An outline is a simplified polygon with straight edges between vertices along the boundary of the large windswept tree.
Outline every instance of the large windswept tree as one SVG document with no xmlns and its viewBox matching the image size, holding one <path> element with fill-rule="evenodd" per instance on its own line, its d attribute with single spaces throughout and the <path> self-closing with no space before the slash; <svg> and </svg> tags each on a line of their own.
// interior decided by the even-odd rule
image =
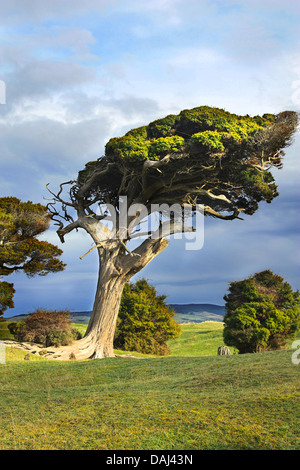
<svg viewBox="0 0 300 470">
<path fill-rule="evenodd" d="M 160 218 L 159 226 L 155 229 L 146 231 L 143 239 L 135 238 L 140 235 L 141 218 L 150 218 L 153 212 L 162 211 L 158 205 L 178 205 L 183 209 L 188 205 L 193 212 L 200 207 L 205 215 L 225 220 L 240 218 L 241 214 L 253 215 L 261 201 L 271 202 L 278 194 L 276 185 L 270 171 L 271 167 L 281 168 L 284 148 L 291 143 L 291 139 L 297 125 L 297 114 L 289 110 L 276 115 L 266 114 L 261 117 L 239 116 L 220 109 L 203 106 L 165 117 L 142 127 L 132 130 L 122 137 L 113 138 L 107 143 L 104 156 L 86 164 L 76 180 L 62 183 L 58 193 L 50 191 L 54 199 L 48 206 L 53 218 L 59 226 L 57 233 L 63 243 L 67 234 L 76 229 L 84 229 L 92 238 L 99 257 L 99 277 L 93 310 L 85 337 L 70 348 L 55 352 L 53 357 L 65 359 L 71 354 L 79 358 L 99 358 L 113 356 L 113 339 L 123 287 L 130 278 L 141 270 L 169 244 L 166 237 L 177 232 L 194 230 L 193 226 L 187 227 L 180 221 L 181 214 L 170 212 L 168 221 L 165 212 Z M 125 219 L 119 203 L 126 200 L 128 210 Z M 137 244 L 130 252 L 129 243 L 132 239 Z M 62 196 L 67 185 L 69 189 L 67 199 Z M 113 220 L 112 226 L 106 223 L 109 215 Z"/>
</svg>

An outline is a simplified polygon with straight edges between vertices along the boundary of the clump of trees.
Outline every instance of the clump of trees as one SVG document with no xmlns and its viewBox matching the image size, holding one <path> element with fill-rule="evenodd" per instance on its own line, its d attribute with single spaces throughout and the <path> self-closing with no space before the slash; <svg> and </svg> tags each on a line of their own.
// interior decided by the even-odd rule
<svg viewBox="0 0 300 470">
<path fill-rule="evenodd" d="M 251 276 L 244 280 L 230 283 L 228 294 L 224 296 L 226 311 L 223 334 L 225 344 L 236 347 L 240 353 L 250 353 L 284 348 L 289 340 L 293 339 L 300 328 L 300 298 L 299 291 L 294 292 L 289 284 L 280 276 L 269 270 L 265 270 Z"/>
<path fill-rule="evenodd" d="M 181 331 L 181 327 L 179 323 L 174 320 L 175 311 L 168 306 L 165 301 L 166 296 L 157 294 L 155 287 L 149 284 L 144 278 L 134 283 L 129 283 L 125 285 L 122 297 L 114 340 L 114 347 L 120 349 L 158 355 L 165 355 L 171 353 L 167 341 L 180 335 Z"/>
<path fill-rule="evenodd" d="M 4 197 L 0 199 L 0 277 L 9 275 L 13 273 L 23 271 L 28 277 L 32 277 L 37 274 L 43 276 L 51 272 L 56 272 L 64 270 L 65 264 L 59 258 L 63 251 L 56 246 L 45 241 L 38 240 L 37 237 L 49 228 L 51 220 L 46 207 L 40 204 L 35 204 L 30 201 L 22 202 L 17 198 L 13 197 Z M 15 292 L 14 284 L 3 281 L 0 284 L 0 318 L 6 309 L 14 307 L 13 297 Z"/>
<path fill-rule="evenodd" d="M 76 329 L 72 327 L 70 319 L 70 312 L 66 310 L 50 310 L 38 309 L 31 314 L 22 322 L 13 322 L 7 325 L 11 334 L 13 334 L 16 340 L 21 341 L 37 343 L 47 347 L 52 346 L 56 347 L 69 345 L 75 340 L 82 338 L 80 332 Z"/>
</svg>

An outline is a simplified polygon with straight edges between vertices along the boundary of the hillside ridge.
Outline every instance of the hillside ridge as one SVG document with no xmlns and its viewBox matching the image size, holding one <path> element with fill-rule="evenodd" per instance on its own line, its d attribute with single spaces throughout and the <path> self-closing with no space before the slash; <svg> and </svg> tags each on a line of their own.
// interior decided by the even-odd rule
<svg viewBox="0 0 300 470">
<path fill-rule="evenodd" d="M 199 303 L 189 303 L 187 304 L 169 304 L 170 307 L 174 309 L 175 313 L 175 318 L 179 323 L 183 323 L 190 322 L 198 323 L 210 320 L 211 321 L 217 321 L 222 322 L 225 314 L 225 306 L 215 305 L 217 304 Z M 80 311 L 76 312 L 71 312 L 71 321 L 78 323 L 88 323 L 89 319 L 91 315 L 91 311 Z M 30 313 L 26 314 L 22 314 L 16 315 L 9 317 L 4 317 L 4 320 L 19 321 L 24 320 Z"/>
</svg>

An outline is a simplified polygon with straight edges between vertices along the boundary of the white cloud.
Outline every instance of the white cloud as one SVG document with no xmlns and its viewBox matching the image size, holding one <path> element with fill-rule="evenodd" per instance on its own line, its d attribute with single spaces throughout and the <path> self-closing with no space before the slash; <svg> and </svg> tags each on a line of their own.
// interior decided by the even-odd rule
<svg viewBox="0 0 300 470">
<path fill-rule="evenodd" d="M 207 48 L 198 48 L 192 47 L 190 48 L 186 48 L 180 51 L 175 55 L 167 60 L 167 64 L 172 67 L 177 68 L 185 68 L 194 69 L 199 67 L 216 66 L 223 67 L 226 61 L 226 57 L 220 55 L 216 50 Z"/>
<path fill-rule="evenodd" d="M 83 85 L 91 81 L 95 78 L 95 71 L 75 63 L 65 62 L 67 61 L 42 60 L 44 61 L 36 61 L 25 65 L 25 66 L 6 75 L 8 104 L 21 98 L 31 96 L 39 96 L 48 95 L 53 92 L 57 92 Z"/>
<path fill-rule="evenodd" d="M 4 23 L 9 22 L 13 24 L 22 23 L 26 21 L 33 23 L 40 22 L 58 17 L 63 18 L 69 18 L 73 16 L 85 14 L 93 11 L 104 12 L 109 7 L 113 6 L 116 1 L 114 0 L 85 0 L 84 2 L 81 0 L 53 0 L 49 1 L 33 0 L 11 0 L 8 2 L 0 2 L 0 15 Z"/>
</svg>

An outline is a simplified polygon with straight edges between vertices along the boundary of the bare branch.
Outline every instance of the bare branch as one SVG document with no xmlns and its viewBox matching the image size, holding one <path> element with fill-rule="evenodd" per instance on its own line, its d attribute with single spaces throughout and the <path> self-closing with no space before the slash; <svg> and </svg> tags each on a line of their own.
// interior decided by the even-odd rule
<svg viewBox="0 0 300 470">
<path fill-rule="evenodd" d="M 137 232 L 134 232 L 130 234 L 128 239 L 130 240 L 133 239 L 142 237 L 147 236 L 147 237 L 151 237 L 154 232 L 152 231 L 145 232 L 141 232 L 135 231 Z"/>
<path fill-rule="evenodd" d="M 211 208 L 212 207 L 207 206 L 203 206 L 204 213 L 206 212 L 208 213 L 214 217 L 224 220 L 232 220 L 237 218 L 238 219 L 243 220 L 240 216 L 239 218 L 239 213 L 245 210 L 246 209 L 236 209 L 231 215 L 227 215 L 227 216 L 216 211 Z"/>
<path fill-rule="evenodd" d="M 164 238 L 170 235 L 172 235 L 176 233 L 193 232 L 197 229 L 191 226 L 185 226 L 182 220 L 170 220 L 172 221 L 168 221 L 161 223 L 157 230 L 153 232 L 151 238 L 154 239 Z"/>
<path fill-rule="evenodd" d="M 81 256 L 80 255 L 80 259 L 81 259 L 86 256 L 92 251 L 96 248 L 101 247 L 103 247 L 102 244 L 97 244 L 94 246 L 89 250 L 88 251 L 88 252 Z"/>
<path fill-rule="evenodd" d="M 131 252 L 126 245 L 122 240 L 119 240 L 119 241 L 121 245 L 130 256 L 133 257 L 135 256 L 140 257 L 141 255 L 137 253 Z"/>
<path fill-rule="evenodd" d="M 61 221 L 60 223 L 60 227 L 57 231 L 57 233 L 62 243 L 64 243 L 64 236 L 69 233 L 73 230 L 78 228 L 81 227 L 80 221 L 78 220 L 77 220 L 64 227 Z"/>
<path fill-rule="evenodd" d="M 231 202 L 226 196 L 222 194 L 220 195 L 216 195 L 212 194 L 210 190 L 206 191 L 205 190 L 205 194 L 212 199 L 217 199 L 227 202 L 228 204 L 232 204 L 232 200 Z"/>
<path fill-rule="evenodd" d="M 84 197 L 85 193 L 87 192 L 98 177 L 103 175 L 107 173 L 112 166 L 114 166 L 114 163 L 108 163 L 106 167 L 102 170 L 98 169 L 94 171 L 91 175 L 86 181 L 80 188 L 77 193 L 77 197 L 80 198 Z"/>
<path fill-rule="evenodd" d="M 74 181 L 69 181 L 60 184 L 60 189 L 58 193 L 56 194 L 50 190 L 48 186 L 49 186 L 50 183 L 46 184 L 46 187 L 47 189 L 54 198 L 55 200 L 60 202 L 65 206 L 74 207 L 74 204 L 72 203 L 67 202 L 62 199 L 61 199 L 60 195 L 63 189 L 62 186 L 68 184 L 74 183 Z"/>
<path fill-rule="evenodd" d="M 53 221 L 57 223 L 54 225 L 57 225 L 61 228 L 59 229 L 63 229 L 64 225 L 62 221 L 56 218 L 56 217 L 60 217 L 62 218 L 61 214 L 55 209 L 54 204 L 55 206 L 55 201 L 52 203 L 48 203 L 46 207 L 47 207 L 48 212 L 51 214 L 50 216 Z"/>
</svg>

